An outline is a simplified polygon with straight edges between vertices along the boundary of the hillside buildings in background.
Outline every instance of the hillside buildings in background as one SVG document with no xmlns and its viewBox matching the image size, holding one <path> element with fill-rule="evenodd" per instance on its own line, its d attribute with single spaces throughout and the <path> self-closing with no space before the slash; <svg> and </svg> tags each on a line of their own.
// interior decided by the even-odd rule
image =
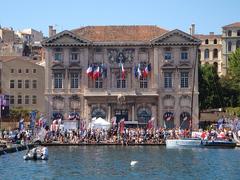
<svg viewBox="0 0 240 180">
<path fill-rule="evenodd" d="M 10 109 L 13 108 L 20 107 L 24 109 L 33 110 L 35 109 L 42 113 L 46 112 L 45 111 L 44 102 L 44 67 L 37 64 L 36 65 L 36 61 L 31 60 L 25 57 L 13 56 L 0 56 L 0 64 L 1 70 L 0 68 L 1 86 L 1 93 L 9 95 L 9 99 Z"/>
</svg>

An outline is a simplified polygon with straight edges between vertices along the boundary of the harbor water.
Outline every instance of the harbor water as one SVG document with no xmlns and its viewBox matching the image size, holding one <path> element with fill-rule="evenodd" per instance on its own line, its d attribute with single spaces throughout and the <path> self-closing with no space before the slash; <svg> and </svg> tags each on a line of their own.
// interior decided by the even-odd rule
<svg viewBox="0 0 240 180">
<path fill-rule="evenodd" d="M 194 179 L 227 179 L 236 180 L 240 178 L 239 174 L 240 148 L 230 149 L 217 149 L 199 148 L 177 149 L 167 149 L 163 146 L 67 146 L 63 147 L 49 147 L 49 161 L 24 161 L 23 156 L 27 151 L 23 151 L 0 156 L 0 180 L 37 179 L 41 180 L 52 179 L 86 179 L 91 180 L 102 179 L 106 180 L 119 179 L 139 179 Z"/>
</svg>

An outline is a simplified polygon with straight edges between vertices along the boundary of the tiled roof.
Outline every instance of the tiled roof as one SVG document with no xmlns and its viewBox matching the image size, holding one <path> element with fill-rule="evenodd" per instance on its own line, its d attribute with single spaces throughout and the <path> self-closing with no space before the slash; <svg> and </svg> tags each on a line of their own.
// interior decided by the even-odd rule
<svg viewBox="0 0 240 180">
<path fill-rule="evenodd" d="M 225 26 L 222 27 L 224 28 L 230 28 L 239 27 L 240 29 L 240 22 L 236 22 Z"/>
<path fill-rule="evenodd" d="M 221 38 L 221 35 L 212 35 L 208 34 L 210 35 L 198 34 L 196 34 L 193 36 L 201 40 L 210 39 L 217 39 Z"/>
<path fill-rule="evenodd" d="M 0 56 L 0 62 L 6 62 L 14 60 L 23 60 L 24 61 L 25 60 L 29 62 L 36 63 L 40 61 L 36 60 L 32 60 L 28 57 L 22 56 Z"/>
<path fill-rule="evenodd" d="M 132 42 L 130 41 L 139 42 L 149 42 L 149 41 L 162 35 L 168 31 L 164 29 L 157 26 L 147 25 L 137 25 L 135 26 L 88 26 L 77 29 L 72 30 L 72 32 L 79 36 L 94 42 Z"/>
</svg>

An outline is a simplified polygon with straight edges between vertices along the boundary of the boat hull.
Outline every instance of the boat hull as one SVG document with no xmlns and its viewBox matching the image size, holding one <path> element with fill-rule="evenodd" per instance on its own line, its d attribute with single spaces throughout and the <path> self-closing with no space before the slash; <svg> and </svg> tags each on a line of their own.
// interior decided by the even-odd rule
<svg viewBox="0 0 240 180">
<path fill-rule="evenodd" d="M 194 139 L 191 138 L 187 139 L 167 139 L 166 142 L 166 147 L 169 148 L 184 147 L 197 147 L 201 146 L 201 139 Z"/>
<path fill-rule="evenodd" d="M 230 148 L 234 148 L 236 147 L 236 143 L 231 141 L 217 140 L 213 141 L 204 141 L 202 142 L 202 146 L 207 147 L 215 147 Z"/>
</svg>

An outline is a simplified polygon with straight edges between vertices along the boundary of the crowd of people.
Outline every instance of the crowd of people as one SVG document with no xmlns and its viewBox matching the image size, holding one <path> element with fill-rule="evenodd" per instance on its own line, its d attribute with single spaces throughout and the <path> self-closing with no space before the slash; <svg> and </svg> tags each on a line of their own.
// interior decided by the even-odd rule
<svg viewBox="0 0 240 180">
<path fill-rule="evenodd" d="M 35 129 L 34 131 L 28 130 L 18 131 L 20 130 L 9 131 L 5 130 L 0 132 L 0 140 L 4 140 L 24 144 L 32 143 L 37 140 L 40 140 L 39 136 L 42 136 L 41 142 L 48 143 L 55 143 L 86 144 L 99 144 L 103 143 L 108 144 L 121 144 L 125 145 L 136 144 L 164 144 L 167 137 L 168 138 L 177 139 L 185 137 L 193 137 L 200 138 L 206 140 L 222 139 L 226 139 L 230 140 L 233 139 L 233 131 L 229 127 L 225 128 L 224 127 L 220 128 L 214 127 L 208 130 L 204 130 L 200 129 L 197 131 L 190 132 L 189 128 L 184 130 L 177 128 L 170 129 L 160 128 L 155 129 L 153 128 L 150 129 L 146 128 L 125 128 L 120 133 L 119 128 L 115 127 L 107 130 L 98 128 L 96 129 L 87 128 L 83 129 L 68 130 L 64 130 L 58 129 L 53 131 L 49 129 L 38 131 L 41 129 Z M 240 129 L 237 134 L 240 139 Z"/>
<path fill-rule="evenodd" d="M 38 123 L 34 129 L 25 129 L 23 125 L 23 121 L 21 121 L 18 129 L 12 130 L 0 130 L 0 140 L 3 141 L 12 142 L 22 144 L 26 144 L 33 143 L 37 141 L 41 141 L 41 143 L 69 143 L 74 144 L 78 143 L 83 144 L 98 144 L 102 143 L 109 144 L 122 144 L 126 145 L 133 144 L 164 144 L 167 138 L 174 139 L 178 139 L 187 137 L 191 137 L 200 138 L 206 140 L 224 139 L 233 140 L 233 132 L 235 132 L 237 137 L 240 138 L 240 120 L 236 119 L 227 119 L 221 118 L 215 126 L 211 126 L 206 130 L 199 129 L 194 131 L 190 131 L 189 129 L 183 129 L 177 128 L 169 129 L 161 127 L 155 129 L 153 126 L 139 127 L 127 127 L 121 122 L 117 125 L 111 127 L 107 129 L 101 128 L 87 128 L 82 126 L 78 129 L 72 129 L 64 130 L 63 126 L 61 126 L 62 122 L 57 123 L 53 123 L 50 127 L 44 125 L 44 123 Z"/>
</svg>

